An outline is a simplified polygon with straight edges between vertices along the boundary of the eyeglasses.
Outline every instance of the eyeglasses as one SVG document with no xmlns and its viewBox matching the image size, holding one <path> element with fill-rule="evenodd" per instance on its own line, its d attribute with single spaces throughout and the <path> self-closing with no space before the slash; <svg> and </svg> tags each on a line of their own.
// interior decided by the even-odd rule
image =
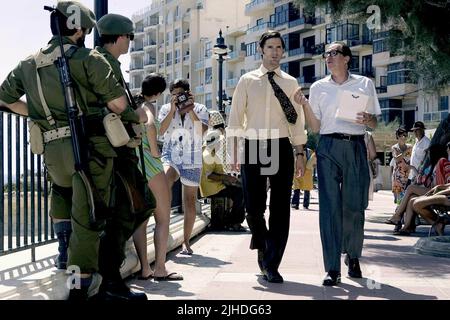
<svg viewBox="0 0 450 320">
<path fill-rule="evenodd" d="M 331 56 L 333 57 L 339 54 L 343 54 L 343 52 L 339 50 L 329 50 L 331 51 L 324 52 L 322 55 L 323 58 L 327 58 Z"/>
<path fill-rule="evenodd" d="M 134 34 L 127 34 L 127 36 L 126 34 L 127 38 L 131 39 L 129 40 L 132 41 L 134 40 Z"/>
</svg>

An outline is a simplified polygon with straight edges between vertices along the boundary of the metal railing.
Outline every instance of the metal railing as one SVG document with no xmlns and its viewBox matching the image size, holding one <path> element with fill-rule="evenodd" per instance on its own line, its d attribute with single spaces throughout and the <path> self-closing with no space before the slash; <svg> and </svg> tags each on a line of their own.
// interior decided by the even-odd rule
<svg viewBox="0 0 450 320">
<path fill-rule="evenodd" d="M 51 182 L 47 179 L 48 174 L 41 155 L 36 155 L 31 152 L 28 141 L 29 139 L 27 119 L 23 117 L 0 111 L 0 150 L 2 150 L 0 157 L 0 187 L 4 193 L 0 200 L 0 256 L 31 249 L 31 261 L 35 263 L 35 249 L 57 241 L 52 226 L 52 222 L 49 215 Z M 177 209 L 181 213 L 181 185 L 177 182 L 172 189 L 172 209 Z"/>
<path fill-rule="evenodd" d="M 0 199 L 0 255 L 31 249 L 32 261 L 35 261 L 35 248 L 55 241 L 54 234 L 49 216 L 49 197 L 50 183 L 47 178 L 47 171 L 43 163 L 42 157 L 31 153 L 28 143 L 28 131 L 26 119 L 12 114 L 0 112 L 0 133 L 2 137 L 0 141 L 0 148 L 2 152 L 0 158 L 0 185 L 3 195 Z"/>
</svg>

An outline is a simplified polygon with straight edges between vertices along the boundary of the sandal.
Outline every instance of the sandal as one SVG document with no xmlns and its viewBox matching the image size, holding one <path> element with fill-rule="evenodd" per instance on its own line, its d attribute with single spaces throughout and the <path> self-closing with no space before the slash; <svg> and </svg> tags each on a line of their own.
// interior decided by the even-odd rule
<svg viewBox="0 0 450 320">
<path fill-rule="evenodd" d="M 173 272 L 166 275 L 167 276 L 162 276 L 160 277 L 154 276 L 154 280 L 157 281 L 180 281 L 184 279 L 183 276 L 175 272 Z"/>
</svg>

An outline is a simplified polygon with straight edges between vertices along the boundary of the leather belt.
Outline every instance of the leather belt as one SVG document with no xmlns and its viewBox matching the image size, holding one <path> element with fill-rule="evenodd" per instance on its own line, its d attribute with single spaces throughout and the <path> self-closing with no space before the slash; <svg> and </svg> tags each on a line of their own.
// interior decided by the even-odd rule
<svg viewBox="0 0 450 320">
<path fill-rule="evenodd" d="M 55 140 L 62 139 L 68 137 L 72 136 L 71 135 L 70 127 L 68 126 L 64 127 L 63 127 L 48 131 L 43 133 L 44 143 L 48 143 Z"/>
<path fill-rule="evenodd" d="M 364 139 L 364 135 L 351 135 L 340 133 L 334 133 L 330 134 L 326 134 L 322 135 L 324 136 L 336 139 L 350 141 L 355 141 L 362 140 Z"/>
</svg>

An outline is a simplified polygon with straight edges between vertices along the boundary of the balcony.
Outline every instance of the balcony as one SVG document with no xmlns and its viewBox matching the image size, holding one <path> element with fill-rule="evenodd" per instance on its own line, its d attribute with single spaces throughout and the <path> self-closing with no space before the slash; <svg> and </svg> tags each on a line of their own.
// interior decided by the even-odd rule
<svg viewBox="0 0 450 320">
<path fill-rule="evenodd" d="M 143 45 L 141 45 L 134 47 L 136 46 L 131 47 L 130 52 L 131 56 L 132 55 L 144 54 Z"/>
<path fill-rule="evenodd" d="M 267 10 L 273 9 L 274 5 L 274 1 L 272 0 L 254 0 L 245 5 L 245 15 L 249 16 L 253 16 L 260 15 L 262 11 L 263 12 Z"/>
<path fill-rule="evenodd" d="M 189 62 L 190 60 L 190 54 L 187 54 L 183 56 L 183 62 Z"/>
<path fill-rule="evenodd" d="M 372 38 L 368 36 L 365 36 L 361 37 L 357 37 L 352 39 L 348 39 L 344 41 L 351 49 L 353 51 L 359 51 L 369 49 L 372 47 Z"/>
<path fill-rule="evenodd" d="M 188 40 L 190 36 L 190 33 L 186 33 L 184 34 L 183 35 L 183 41 L 186 40 Z"/>
<path fill-rule="evenodd" d="M 229 59 L 228 58 L 227 63 L 237 62 L 240 61 L 244 60 L 245 56 L 245 51 L 241 51 L 241 50 L 239 51 L 234 51 L 229 53 L 228 55 Z"/>
<path fill-rule="evenodd" d="M 159 66 L 160 71 L 161 70 L 165 68 L 165 64 L 163 63 L 162 62 Z"/>
<path fill-rule="evenodd" d="M 302 88 L 309 88 L 312 84 L 314 81 L 314 77 L 299 77 L 298 76 L 297 81 Z"/>
<path fill-rule="evenodd" d="M 152 40 L 148 41 L 144 41 L 144 45 L 143 43 L 144 48 L 143 48 L 144 50 L 148 50 L 156 48 L 156 42 Z"/>
<path fill-rule="evenodd" d="M 197 61 L 199 62 L 195 63 L 194 70 L 197 71 L 204 69 L 205 65 L 205 61 L 203 60 L 201 61 Z"/>
<path fill-rule="evenodd" d="M 231 78 L 233 79 L 228 79 L 226 82 L 226 87 L 229 88 L 234 88 L 236 87 L 239 80 L 239 78 Z"/>
<path fill-rule="evenodd" d="M 375 73 L 373 69 L 368 70 L 362 69 L 364 70 L 358 69 L 350 69 L 350 73 L 358 75 L 360 75 L 371 78 L 375 78 Z"/>
<path fill-rule="evenodd" d="M 152 58 L 154 59 L 146 59 L 144 62 L 144 67 L 154 65 L 156 65 L 156 59 Z"/>
<path fill-rule="evenodd" d="M 325 51 L 325 43 L 321 43 L 316 45 L 315 46 L 312 51 L 313 51 L 313 59 L 322 58 L 322 55 Z"/>
<path fill-rule="evenodd" d="M 269 29 L 274 28 L 274 23 L 270 22 L 266 22 L 259 25 L 257 25 L 248 29 L 247 31 L 247 35 L 252 33 L 259 32 L 257 33 L 262 33 L 265 31 Z"/>
<path fill-rule="evenodd" d="M 289 57 L 293 57 L 294 56 L 300 60 L 308 60 L 312 58 L 314 50 L 314 48 L 310 48 L 300 47 L 289 51 L 288 53 Z"/>
<path fill-rule="evenodd" d="M 195 93 L 198 94 L 203 94 L 205 89 L 203 85 L 199 86 L 198 85 L 195 89 Z"/>
<path fill-rule="evenodd" d="M 311 29 L 314 22 L 314 18 L 308 17 L 302 17 L 298 19 L 290 22 L 289 23 L 289 28 L 294 28 L 300 26 L 301 26 L 300 30 L 307 29 L 307 30 Z"/>
<path fill-rule="evenodd" d="M 376 87 L 376 93 L 378 94 L 382 94 L 387 93 L 387 87 L 385 86 L 378 86 L 380 87 Z"/>
<path fill-rule="evenodd" d="M 313 24 L 314 26 L 318 26 L 324 24 L 325 24 L 326 21 L 324 17 L 320 16 L 316 16 L 318 17 L 314 17 Z"/>
</svg>

